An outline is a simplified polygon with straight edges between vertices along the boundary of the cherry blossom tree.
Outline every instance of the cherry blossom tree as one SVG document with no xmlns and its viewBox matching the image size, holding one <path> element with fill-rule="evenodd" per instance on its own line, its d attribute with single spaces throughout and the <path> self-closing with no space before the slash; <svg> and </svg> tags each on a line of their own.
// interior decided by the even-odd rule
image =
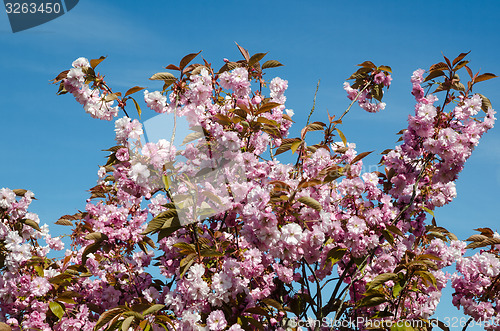
<svg viewBox="0 0 500 331">
<path fill-rule="evenodd" d="M 276 60 L 263 61 L 267 53 L 251 54 L 238 44 L 243 60 L 225 62 L 217 71 L 209 62 L 192 63 L 200 53 L 193 53 L 149 78 L 163 82 L 163 89 L 152 92 L 136 85 L 122 94 L 113 90 L 95 69 L 105 58 L 90 60 L 79 58 L 53 81 L 59 84 L 59 94 L 71 94 L 93 118 L 115 122 L 116 144 L 108 149 L 108 162 L 101 166 L 84 211 L 61 217 L 56 224 L 71 226 L 71 246 L 62 259 L 50 258 L 50 251 L 65 249 L 60 238 L 51 236 L 47 227 L 27 208 L 35 195 L 29 190 L 1 188 L 0 197 L 0 330 L 294 330 L 304 326 L 311 330 L 362 330 L 371 329 L 414 330 L 447 329 L 443 322 L 432 319 L 444 287 L 451 278 L 454 305 L 469 315 L 472 321 L 484 323 L 487 330 L 500 330 L 497 320 L 500 312 L 500 235 L 485 227 L 463 242 L 436 222 L 433 211 L 456 198 L 455 180 L 483 134 L 493 127 L 496 115 L 487 97 L 473 91 L 478 83 L 497 76 L 489 73 L 474 74 L 463 52 L 452 61 L 447 58 L 426 70 L 416 69 L 411 78 L 416 105 L 400 135 L 398 146 L 381 152 L 381 171 L 363 172 L 363 159 L 372 152 L 358 152 L 354 143 L 346 138 L 340 128 L 355 104 L 373 114 L 387 107 L 382 98 L 392 83 L 391 68 L 364 61 L 343 86 L 351 103 L 338 116 L 327 114 L 325 122 L 307 122 L 298 137 L 288 137 L 294 112 L 285 106 L 288 82 L 278 77 L 267 80 L 268 70 L 283 65 Z M 170 139 L 145 142 L 139 95 L 143 96 L 146 107 L 160 114 L 171 114 L 175 125 Z M 174 144 L 178 119 L 185 118 L 192 132 L 184 137 L 182 146 Z M 470 79 L 464 86 L 458 73 L 465 72 Z M 454 264 L 457 271 L 451 275 L 442 270 Z M 280 160 L 285 153 L 295 161 L 287 163 Z M 308 133 L 315 131 L 322 136 L 314 141 Z M 473 256 L 465 251 L 481 248 Z"/>
</svg>

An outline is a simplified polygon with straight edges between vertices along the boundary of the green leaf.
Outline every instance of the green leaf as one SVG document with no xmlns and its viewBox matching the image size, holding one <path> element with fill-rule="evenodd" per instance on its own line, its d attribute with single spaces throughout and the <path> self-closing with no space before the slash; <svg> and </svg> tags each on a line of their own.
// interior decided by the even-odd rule
<svg viewBox="0 0 500 331">
<path fill-rule="evenodd" d="M 154 313 L 155 313 L 161 310 L 167 306 L 160 304 L 155 304 L 147 309 L 142 313 L 144 317 L 145 316 Z"/>
<path fill-rule="evenodd" d="M 262 66 L 262 69 L 272 68 L 282 66 L 284 65 L 279 62 L 280 61 L 272 60 L 268 60 L 270 61 L 266 61 Z"/>
<path fill-rule="evenodd" d="M 39 228 L 38 222 L 37 224 L 34 220 L 28 219 L 25 219 L 21 220 L 22 223 L 31 227 L 38 231 L 41 231 L 40 226 Z"/>
<path fill-rule="evenodd" d="M 426 212 L 435 217 L 434 212 L 426 207 L 422 207 L 422 210 L 423 208 Z"/>
<path fill-rule="evenodd" d="M 53 284 L 59 284 L 65 282 L 66 280 L 70 280 L 73 279 L 74 276 L 71 275 L 66 273 L 62 273 L 49 279 L 49 282 Z"/>
<path fill-rule="evenodd" d="M 345 254 L 347 250 L 346 248 L 342 248 L 334 247 L 336 248 L 332 248 L 328 253 L 326 259 L 329 260 L 332 266 L 342 259 Z"/>
<path fill-rule="evenodd" d="M 259 117 L 258 119 L 257 117 L 257 122 L 264 124 L 270 125 L 272 126 L 276 126 L 278 125 L 276 121 L 268 119 L 264 117 Z"/>
<path fill-rule="evenodd" d="M 270 111 L 275 108 L 281 106 L 281 104 L 274 102 L 269 102 L 265 104 L 264 104 L 259 108 L 255 114 L 257 115 Z"/>
<path fill-rule="evenodd" d="M 268 317 L 269 316 L 267 311 L 260 307 L 257 306 L 255 307 L 248 308 L 244 311 L 251 314 L 255 314 L 264 316 Z"/>
<path fill-rule="evenodd" d="M 391 67 L 383 65 L 381 66 L 379 66 L 378 69 L 381 70 L 388 71 L 386 72 L 392 73 L 392 71 Z"/>
<path fill-rule="evenodd" d="M 193 244 L 189 244 L 184 242 L 180 242 L 173 245 L 174 247 L 182 249 L 181 250 L 181 252 L 190 253 L 195 253 L 196 251 L 195 245 Z"/>
<path fill-rule="evenodd" d="M 374 307 L 379 305 L 385 302 L 387 302 L 387 299 L 381 294 L 379 295 L 374 295 L 366 297 L 359 301 L 358 304 L 359 307 Z"/>
<path fill-rule="evenodd" d="M 166 190 L 169 190 L 171 183 L 170 177 L 167 175 L 162 175 L 162 181 Z"/>
<path fill-rule="evenodd" d="M 378 84 L 376 85 L 374 85 L 371 90 L 372 97 L 380 102 L 381 102 L 383 96 L 383 92 L 382 85 Z"/>
<path fill-rule="evenodd" d="M 255 319 L 247 316 L 246 318 L 245 316 L 246 321 L 251 324 L 260 331 L 264 331 L 265 329 L 263 324 Z"/>
<path fill-rule="evenodd" d="M 388 281 L 393 280 L 397 280 L 398 278 L 397 274 L 393 273 L 385 273 L 375 277 L 372 281 L 368 283 L 368 286 L 367 291 L 368 291 L 387 282 Z"/>
<path fill-rule="evenodd" d="M 132 94 L 144 89 L 146 88 L 143 87 L 136 86 L 131 88 L 125 93 L 124 97 L 125 97 Z"/>
<path fill-rule="evenodd" d="M 180 223 L 178 218 L 174 218 L 170 220 L 167 220 L 162 228 L 158 233 L 158 242 L 162 239 L 169 236 L 176 231 L 182 227 Z"/>
<path fill-rule="evenodd" d="M 319 202 L 313 198 L 311 197 L 304 196 L 299 198 L 298 201 L 318 211 L 321 211 L 322 209 L 322 208 Z"/>
<path fill-rule="evenodd" d="M 417 260 L 422 260 L 429 259 L 439 261 L 443 260 L 441 258 L 435 255 L 431 254 L 421 254 L 416 257 Z"/>
<path fill-rule="evenodd" d="M 98 331 L 99 330 L 108 323 L 114 318 L 126 310 L 122 309 L 124 308 L 119 308 L 117 307 L 104 312 L 100 316 L 94 328 L 94 331 Z"/>
<path fill-rule="evenodd" d="M 132 100 L 134 104 L 136 109 L 139 116 L 140 117 L 141 117 L 142 111 L 139 105 L 135 99 L 133 98 L 130 99 Z"/>
<path fill-rule="evenodd" d="M 190 267 L 194 262 L 197 255 L 193 253 L 192 253 L 183 258 L 180 262 L 180 277 L 182 278 L 184 274 L 188 271 Z"/>
<path fill-rule="evenodd" d="M 344 146 L 347 146 L 347 141 L 345 136 L 341 130 L 337 128 L 336 129 L 337 133 L 338 131 L 339 136 L 344 144 Z"/>
<path fill-rule="evenodd" d="M 393 288 L 393 297 L 396 298 L 398 297 L 400 293 L 403 288 L 404 287 L 400 285 L 402 284 L 396 283 Z"/>
<path fill-rule="evenodd" d="M 135 318 L 135 316 L 128 316 L 123 322 L 121 328 L 122 331 L 128 331 L 133 322 Z"/>
<path fill-rule="evenodd" d="M 161 229 L 166 220 L 165 218 L 161 218 L 155 217 L 149 222 L 147 227 L 145 231 L 141 233 L 141 234 L 145 235 L 156 231 Z"/>
<path fill-rule="evenodd" d="M 225 255 L 212 248 L 208 248 L 200 251 L 200 255 L 204 257 L 220 257 Z"/>
<path fill-rule="evenodd" d="M 72 304 L 76 304 L 76 301 L 72 298 L 78 297 L 82 297 L 82 295 L 74 291 L 65 291 L 57 296 L 55 300 L 59 301 Z"/>
<path fill-rule="evenodd" d="M 133 310 L 128 310 L 130 311 L 124 311 L 126 312 L 122 313 L 122 316 L 133 316 L 138 319 L 141 320 L 145 319 L 144 318 L 142 314 L 138 312 Z"/>
<path fill-rule="evenodd" d="M 293 143 L 292 142 L 291 148 L 290 148 L 292 152 L 292 154 L 294 154 L 298 148 L 303 142 L 304 141 L 297 141 Z"/>
<path fill-rule="evenodd" d="M 392 234 L 388 231 L 386 230 L 382 230 L 382 234 L 383 236 L 387 241 L 388 242 L 392 245 L 394 245 L 394 238 Z"/>
<path fill-rule="evenodd" d="M 108 236 L 99 232 L 94 232 L 89 234 L 84 237 L 87 240 L 93 240 L 96 242 L 101 242 L 108 239 Z"/>
<path fill-rule="evenodd" d="M 62 305 L 60 303 L 52 301 L 52 302 L 49 303 L 49 307 L 52 312 L 59 320 L 63 317 L 64 313 L 64 309 Z"/>
<path fill-rule="evenodd" d="M 420 270 L 415 272 L 416 275 L 420 276 L 420 277 L 424 282 L 426 285 L 427 286 L 433 285 L 437 290 L 437 282 L 435 276 L 431 273 L 427 271 L 420 271 Z"/>
<path fill-rule="evenodd" d="M 263 301 L 262 302 L 279 310 L 283 310 L 283 306 L 277 301 L 273 299 L 269 298 L 265 298 L 261 300 Z"/>
<path fill-rule="evenodd" d="M 388 230 L 395 234 L 396 234 L 400 236 L 404 236 L 403 232 L 398 228 L 394 225 L 390 225 L 386 227 L 387 229 Z"/>
</svg>

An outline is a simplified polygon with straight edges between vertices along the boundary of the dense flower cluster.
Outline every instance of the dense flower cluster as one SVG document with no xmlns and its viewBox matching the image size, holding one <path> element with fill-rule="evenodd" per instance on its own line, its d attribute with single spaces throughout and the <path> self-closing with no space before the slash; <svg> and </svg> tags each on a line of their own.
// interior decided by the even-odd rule
<svg viewBox="0 0 500 331">
<path fill-rule="evenodd" d="M 47 280 L 59 274 L 59 264 L 51 262 L 47 255 L 52 250 L 63 250 L 64 246 L 59 236 L 54 238 L 49 234 L 47 225 L 39 226 L 39 219 L 37 215 L 27 210 L 35 195 L 30 191 L 20 190 L 11 190 L 3 187 L 0 191 L 0 271 L 0 289 L 1 315 L 0 319 L 15 327 L 20 327 L 24 329 L 53 330 L 46 322 L 46 315 L 48 307 L 47 299 L 54 286 Z M 34 267 L 32 261 L 41 261 L 45 268 Z M 45 247 L 38 244 L 41 239 L 46 243 Z"/>
<path fill-rule="evenodd" d="M 85 80 L 86 73 L 83 71 L 91 67 L 88 60 L 84 58 L 79 58 L 72 63 L 73 68 L 69 70 L 65 79 L 64 80 L 64 87 L 66 91 L 71 93 L 79 103 L 83 105 L 84 109 L 88 113 L 94 118 L 106 120 L 110 120 L 117 116 L 119 110 L 119 106 L 113 106 L 114 101 L 106 99 L 106 93 L 100 93 L 99 89 L 91 88 Z"/>
<path fill-rule="evenodd" d="M 468 239 L 475 241 L 469 245 L 475 245 L 482 247 L 488 245 L 490 249 L 484 249 L 472 256 L 459 258 L 456 265 L 458 273 L 454 274 L 451 279 L 454 290 L 453 303 L 457 308 L 463 308 L 465 314 L 469 315 L 477 322 L 484 323 L 484 328 L 488 330 L 500 330 L 499 318 L 500 316 L 500 258 L 499 251 L 500 235 L 496 232 L 494 233 L 488 229 L 478 229 L 484 232 L 479 235 L 473 235 Z M 484 240 L 485 242 L 477 245 L 477 243 Z"/>
<path fill-rule="evenodd" d="M 240 47 L 245 60 L 225 63 L 226 69 L 215 72 L 208 63 L 186 66 L 197 54 L 189 54 L 179 65 L 166 67 L 183 73 L 174 83 L 167 74 L 157 74 L 165 83 L 163 91 L 144 91 L 144 101 L 153 111 L 185 116 L 193 132 L 184 138 L 182 150 L 166 140 L 144 143 L 142 123 L 127 116 L 115 120 L 116 146 L 110 148 L 108 162 L 99 169 L 97 182 L 83 212 L 62 217 L 58 224 L 73 225 L 72 247 L 60 261 L 47 259 L 48 251 L 63 249 L 60 239 L 49 236 L 46 226 L 38 227 L 38 217 L 26 211 L 33 193 L 0 189 L 0 320 L 15 330 L 27 329 L 52 330 L 132 330 L 137 327 L 155 330 L 286 330 L 289 317 L 303 318 L 312 312 L 318 320 L 328 316 L 426 320 L 433 314 L 450 277 L 456 292 L 453 303 L 475 318 L 493 318 L 498 312 L 497 284 L 500 272 L 499 256 L 487 251 L 465 258 L 466 243 L 435 224 L 426 224 L 426 215 L 456 197 L 455 180 L 482 135 L 493 126 L 495 112 L 489 107 L 482 119 L 479 115 L 485 102 L 479 94 L 460 93 L 452 110 L 444 111 L 449 99 L 440 107 L 436 95 L 423 93 L 424 71 L 419 69 L 412 76 L 413 91 L 417 104 L 402 135 L 402 143 L 386 153 L 381 161 L 386 171 L 362 173 L 364 153 L 358 153 L 336 127 L 341 121 L 307 123 L 299 138 L 288 138 L 294 111 L 285 108 L 287 81 L 277 77 L 268 82 L 267 96 L 261 68 L 278 66 L 276 60 L 257 65 L 265 54 L 259 53 L 251 57 Z M 80 57 L 60 81 L 93 117 L 110 120 L 118 115 L 118 108 L 111 107 L 114 98 L 122 108 L 135 88 L 120 99 L 94 73 L 89 61 Z M 356 75 L 356 89 L 345 83 L 348 98 L 371 113 L 383 109 L 383 89 L 391 86 L 390 68 L 365 62 Z M 324 131 L 323 141 L 309 146 L 305 139 L 308 131 Z M 281 163 L 275 156 L 290 150 L 297 155 L 296 163 Z M 455 263 L 462 276 L 445 274 L 442 269 Z M 39 246 L 37 241 L 44 238 L 48 246 Z M 330 281 L 338 282 L 332 287 L 323 287 Z"/>
<path fill-rule="evenodd" d="M 353 88 L 348 82 L 344 82 L 344 89 L 347 93 L 349 99 L 353 101 L 357 101 L 359 106 L 366 111 L 374 113 L 385 109 L 386 104 L 383 102 L 378 102 L 373 99 L 380 99 L 383 97 L 376 98 L 374 94 L 377 93 L 383 94 L 382 87 L 386 87 L 388 88 L 391 84 L 392 79 L 391 75 L 386 72 L 376 70 L 378 71 L 371 72 L 370 78 L 370 82 L 365 83 L 364 87 L 360 88 L 361 87 Z M 372 88 L 369 90 L 370 85 L 369 83 L 373 84 Z"/>
</svg>

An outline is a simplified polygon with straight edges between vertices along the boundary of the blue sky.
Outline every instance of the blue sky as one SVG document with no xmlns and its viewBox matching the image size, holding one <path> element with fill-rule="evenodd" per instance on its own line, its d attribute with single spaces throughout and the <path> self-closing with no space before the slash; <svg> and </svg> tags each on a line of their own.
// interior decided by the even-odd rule
<svg viewBox="0 0 500 331">
<path fill-rule="evenodd" d="M 356 107 L 349 114 L 342 129 L 349 141 L 356 142 L 360 152 L 371 150 L 382 151 L 395 145 L 395 133 L 406 126 L 406 121 L 414 106 L 409 78 L 414 69 L 426 68 L 442 59 L 442 52 L 450 58 L 469 50 L 472 70 L 500 74 L 500 23 L 497 19 L 500 3 L 493 1 L 386 1 L 251 1 L 96 1 L 82 0 L 75 8 L 60 18 L 29 30 L 12 34 L 5 12 L 0 13 L 0 120 L 2 161 L 0 165 L 0 187 L 25 188 L 34 191 L 38 200 L 31 205 L 45 223 L 53 224 L 59 217 L 84 208 L 88 188 L 96 184 L 98 165 L 105 162 L 103 150 L 114 145 L 113 123 L 91 119 L 71 96 L 56 96 L 57 87 L 48 82 L 60 72 L 68 68 L 76 57 L 97 58 L 103 54 L 109 58 L 98 67 L 114 89 L 124 91 L 137 84 L 153 90 L 162 86 L 147 79 L 170 63 L 177 63 L 185 54 L 202 50 L 202 56 L 217 67 L 225 57 L 235 61 L 241 58 L 234 41 L 253 52 L 269 52 L 266 58 L 280 60 L 285 66 L 267 71 L 269 80 L 276 75 L 289 80 L 287 107 L 294 110 L 296 124 L 304 123 L 311 107 L 317 80 L 321 79 L 313 120 L 326 120 L 326 109 L 339 116 L 349 104 L 341 85 L 358 64 L 366 60 L 391 66 L 394 72 L 393 84 L 385 97 L 386 109 L 379 114 L 369 114 Z M 484 137 L 468 162 L 457 183 L 458 199 L 436 212 L 437 221 L 464 240 L 472 233 L 472 228 L 488 226 L 498 230 L 500 226 L 497 208 L 500 184 L 500 130 L 496 127 Z M 478 91 L 488 96 L 496 108 L 500 101 L 500 78 L 478 84 Z M 444 309 L 439 313 L 457 316 L 454 310 Z M 144 120 L 154 115 L 146 110 Z M 52 225 L 58 232 L 68 230 Z M 301 129 L 297 124 L 292 135 Z M 378 162 L 378 156 L 369 162 Z"/>
</svg>

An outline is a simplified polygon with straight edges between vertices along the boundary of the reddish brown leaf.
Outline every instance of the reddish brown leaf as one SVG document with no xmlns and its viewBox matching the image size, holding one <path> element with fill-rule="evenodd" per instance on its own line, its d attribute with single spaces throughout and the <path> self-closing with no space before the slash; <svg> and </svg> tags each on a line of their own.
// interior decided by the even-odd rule
<svg viewBox="0 0 500 331">
<path fill-rule="evenodd" d="M 103 56 L 102 56 L 98 59 L 94 59 L 90 60 L 90 64 L 92 69 L 93 69 L 99 64 L 107 57 Z"/>
<path fill-rule="evenodd" d="M 250 59 L 249 52 L 238 44 L 238 43 L 235 42 L 238 48 L 243 56 L 247 62 L 248 63 Z"/>
<path fill-rule="evenodd" d="M 180 65 L 179 66 L 180 70 L 183 70 L 200 52 L 201 54 L 201 50 L 197 53 L 192 53 L 187 55 L 180 61 Z"/>
<path fill-rule="evenodd" d="M 365 152 L 361 153 L 354 158 L 350 163 L 351 164 L 353 164 L 357 162 L 373 152 L 374 151 L 369 151 L 371 152 Z"/>
<path fill-rule="evenodd" d="M 166 67 L 165 68 L 167 69 L 180 71 L 181 69 L 175 65 L 173 64 L 171 64 Z"/>
<path fill-rule="evenodd" d="M 467 55 L 471 52 L 470 51 L 466 53 L 462 53 L 453 60 L 452 64 L 454 67 L 456 63 L 457 64 L 460 61 Z"/>
<path fill-rule="evenodd" d="M 443 62 L 438 62 L 440 63 L 435 64 L 430 67 L 429 71 L 437 70 L 441 70 L 445 69 L 444 70 L 448 69 L 448 68 L 447 64 Z"/>
<path fill-rule="evenodd" d="M 474 80 L 475 83 L 488 80 L 494 78 L 499 77 L 491 73 L 485 73 L 476 77 Z"/>
<path fill-rule="evenodd" d="M 146 88 L 142 87 L 136 86 L 131 88 L 125 93 L 124 97 L 125 96 L 126 97 L 127 96 L 137 92 Z"/>
</svg>

